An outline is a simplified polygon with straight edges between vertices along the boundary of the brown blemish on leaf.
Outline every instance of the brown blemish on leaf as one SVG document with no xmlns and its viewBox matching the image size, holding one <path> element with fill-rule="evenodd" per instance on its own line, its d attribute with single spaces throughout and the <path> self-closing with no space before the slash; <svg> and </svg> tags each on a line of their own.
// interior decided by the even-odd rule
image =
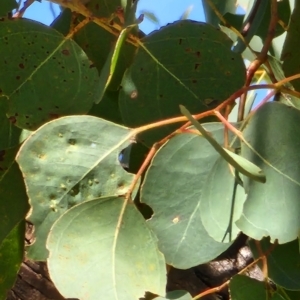
<svg viewBox="0 0 300 300">
<path fill-rule="evenodd" d="M 14 124 L 16 123 L 16 119 L 15 116 L 12 116 L 8 118 L 11 123 Z"/>
<path fill-rule="evenodd" d="M 21 69 L 24 69 L 25 67 L 23 63 L 20 63 L 19 66 Z"/>
<path fill-rule="evenodd" d="M 64 49 L 64 51 L 63 49 L 61 53 L 66 56 L 69 56 L 70 55 L 70 51 L 68 49 Z"/>
</svg>

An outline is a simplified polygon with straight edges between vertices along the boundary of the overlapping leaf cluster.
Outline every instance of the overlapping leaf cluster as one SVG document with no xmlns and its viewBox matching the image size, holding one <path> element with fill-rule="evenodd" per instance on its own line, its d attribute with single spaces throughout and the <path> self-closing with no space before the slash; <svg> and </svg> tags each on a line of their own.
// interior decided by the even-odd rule
<svg viewBox="0 0 300 300">
<path fill-rule="evenodd" d="M 183 269 L 211 261 L 227 249 L 242 232 L 252 239 L 249 245 L 256 259 L 275 247 L 267 258 L 268 276 L 275 284 L 271 286 L 252 278 L 237 274 L 230 280 L 229 287 L 232 299 L 240 300 L 255 299 L 298 299 L 300 291 L 299 250 L 300 212 L 299 197 L 300 191 L 299 150 L 300 142 L 298 82 L 286 83 L 284 92 L 278 92 L 274 102 L 265 104 L 239 121 L 233 111 L 231 116 L 236 122 L 230 125 L 233 131 L 227 135 L 225 127 L 213 114 L 197 123 L 190 113 L 197 115 L 218 109 L 231 95 L 243 87 L 246 81 L 245 59 L 253 61 L 269 33 L 267 29 L 272 18 L 271 10 L 274 1 L 237 1 L 248 13 L 243 16 L 235 14 L 236 1 L 203 1 L 207 23 L 185 20 L 178 21 L 148 35 L 141 32 L 138 27 L 143 18 L 135 18 L 138 1 L 92 0 L 85 5 L 77 1 L 55 1 L 67 6 L 49 27 L 31 20 L 8 17 L 17 4 L 12 0 L 0 5 L 0 37 L 1 41 L 0 54 L 0 269 L 6 271 L 0 275 L 0 298 L 5 299 L 7 290 L 12 286 L 22 260 L 25 218 L 35 226 L 35 241 L 26 251 L 27 257 L 37 260 L 47 260 L 51 278 L 64 297 L 84 299 L 140 299 L 148 290 L 158 299 L 199 299 L 182 290 L 165 293 L 167 276 L 166 264 Z M 275 28 L 275 38 L 264 66 L 270 82 L 274 83 L 298 72 L 299 2 L 284 0 L 278 4 L 279 21 Z M 158 148 L 147 169 L 143 169 L 142 184 L 133 188 L 132 184 L 152 145 Z M 165 120 L 182 116 L 182 112 L 195 126 L 172 133 L 183 125 L 184 119 Z M 249 96 L 247 104 L 250 108 L 253 97 Z M 235 35 L 238 30 L 244 35 Z"/>
</svg>

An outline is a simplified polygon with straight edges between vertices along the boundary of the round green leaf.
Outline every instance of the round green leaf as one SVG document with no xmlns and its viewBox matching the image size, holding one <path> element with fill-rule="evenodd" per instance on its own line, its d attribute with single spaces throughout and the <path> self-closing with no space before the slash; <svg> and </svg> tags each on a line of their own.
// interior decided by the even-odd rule
<svg viewBox="0 0 300 300">
<path fill-rule="evenodd" d="M 66 114 L 83 114 L 88 112 L 97 96 L 96 89 L 99 78 L 96 68 L 91 68 L 91 63 L 81 48 L 74 41 L 65 38 L 62 34 L 51 28 L 36 22 L 23 19 L 5 20 L 0 23 L 0 37 L 3 42 L 0 51 L 0 67 L 2 71 L 0 79 L 0 93 L 1 101 L 7 101 L 8 105 L 6 113 L 12 123 L 22 128 L 35 129 L 45 122 Z"/>
<path fill-rule="evenodd" d="M 159 240 L 159 248 L 164 253 L 167 263 L 177 268 L 186 269 L 212 260 L 229 247 L 230 243 L 219 243 L 209 236 L 202 224 L 200 214 L 200 202 L 202 195 L 202 190 L 208 175 L 219 155 L 212 147 L 205 138 L 192 134 L 180 134 L 169 141 L 156 153 L 146 174 L 141 190 L 141 201 L 153 208 L 154 214 L 149 221 L 149 226 L 153 229 Z M 223 125 L 219 123 L 206 124 L 205 128 L 211 133 L 218 142 L 222 143 L 223 139 Z"/>
<path fill-rule="evenodd" d="M 131 131 L 126 128 L 101 119 L 90 116 L 69 116 L 47 123 L 29 137 L 24 143 L 20 150 L 17 159 L 24 177 L 32 209 L 29 219 L 35 226 L 36 242 L 28 249 L 28 255 L 37 260 L 43 260 L 47 258 L 47 252 L 45 248 L 45 240 L 52 224 L 59 216 L 71 207 L 78 203 L 107 195 L 118 195 L 125 194 L 134 175 L 125 172 L 118 160 L 119 152 L 129 144 L 126 140 Z"/>
<path fill-rule="evenodd" d="M 133 204 L 127 204 L 124 212 L 122 211 L 124 204 L 124 197 L 109 197 L 101 198 L 82 203 L 74 207 L 60 217 L 51 230 L 47 244 L 50 254 L 48 261 L 49 270 L 51 278 L 62 295 L 67 298 L 76 298 L 88 300 L 109 299 L 124 300 L 141 298 L 147 290 L 157 294 L 164 294 L 166 282 L 166 271 L 163 255 L 158 251 L 156 238 L 148 227 L 144 219 Z"/>
<path fill-rule="evenodd" d="M 185 105 L 193 113 L 199 113 L 214 107 L 225 99 L 238 89 L 243 86 L 245 78 L 245 70 L 244 63 L 240 55 L 231 52 L 231 42 L 225 34 L 209 25 L 188 20 L 183 20 L 167 26 L 147 36 L 142 40 L 144 47 L 140 47 L 132 65 L 129 69 L 132 88 L 122 88 L 120 95 L 120 109 L 124 122 L 127 126 L 134 127 L 171 117 L 180 116 L 179 104 Z M 141 134 L 141 138 L 149 145 L 165 136 L 177 126 L 167 126 Z"/>
<path fill-rule="evenodd" d="M 244 186 L 248 195 L 241 217 L 236 223 L 239 228 L 249 236 L 258 240 L 265 236 L 270 236 L 272 241 L 278 239 L 280 243 L 284 243 L 294 240 L 298 237 L 298 233 L 300 226 L 300 205 L 299 201 L 300 187 L 300 170 L 297 165 L 300 160 L 300 127 L 298 126 L 300 119 L 300 111 L 296 109 L 280 103 L 272 102 L 266 104 L 259 109 L 250 120 L 243 133 L 248 145 L 242 144 L 242 156 L 249 160 L 262 169 L 268 181 L 264 184 L 258 183 L 244 176 Z"/>
</svg>

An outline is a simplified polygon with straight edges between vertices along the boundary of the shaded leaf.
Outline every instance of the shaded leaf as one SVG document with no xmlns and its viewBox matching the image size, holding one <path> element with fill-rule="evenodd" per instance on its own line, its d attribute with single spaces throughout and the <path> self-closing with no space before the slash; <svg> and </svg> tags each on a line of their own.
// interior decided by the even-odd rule
<svg viewBox="0 0 300 300">
<path fill-rule="evenodd" d="M 299 73 L 299 66 L 300 62 L 299 57 L 299 52 L 297 48 L 300 42 L 300 20 L 299 16 L 300 12 L 300 2 L 295 0 L 295 7 L 292 13 L 286 38 L 284 43 L 282 52 L 281 57 L 282 62 L 283 60 L 283 70 L 286 77 L 292 76 L 293 75 Z M 298 79 L 293 81 L 293 85 L 296 90 L 300 90 L 300 80 Z"/>
<path fill-rule="evenodd" d="M 246 26 L 247 30 L 243 35 L 244 39 L 243 41 L 240 37 L 237 38 L 237 42 L 233 49 L 234 52 L 238 53 L 242 53 L 250 42 L 255 34 L 257 33 L 257 31 L 265 16 L 267 9 L 271 9 L 268 6 L 269 0 L 266 1 L 252 1 L 252 7 L 248 14 L 246 15 L 245 16 L 244 21 L 242 27 L 242 31 Z"/>
<path fill-rule="evenodd" d="M 240 55 L 231 52 L 231 42 L 225 34 L 207 24 L 186 20 L 173 23 L 145 37 L 142 41 L 145 48 L 140 47 L 129 71 L 136 93 L 122 89 L 120 93 L 120 110 L 125 124 L 130 127 L 134 127 L 180 115 L 179 104 L 185 105 L 192 113 L 199 113 L 215 107 L 243 85 L 245 77 L 245 68 L 244 63 Z M 178 125 L 166 126 L 143 133 L 140 138 L 149 146 L 154 142 L 164 137 L 179 126 Z"/>
<path fill-rule="evenodd" d="M 236 223 L 239 228 L 250 237 L 259 240 L 265 236 L 270 236 L 272 241 L 278 239 L 280 243 L 285 243 L 293 240 L 298 237 L 298 231 L 300 227 L 300 206 L 299 202 L 300 186 L 300 170 L 296 162 L 300 161 L 300 153 L 298 150 L 300 146 L 300 127 L 298 126 L 300 119 L 300 111 L 294 108 L 275 102 L 271 102 L 262 106 L 253 116 L 249 121 L 243 132 L 244 137 L 249 145 L 242 144 L 242 156 L 251 161 L 262 169 L 268 179 L 265 185 L 256 182 L 247 177 L 244 178 L 244 186 L 248 195 L 247 199 L 244 205 L 242 216 Z"/>
<path fill-rule="evenodd" d="M 106 91 L 100 103 L 98 104 L 94 104 L 88 114 L 97 117 L 103 118 L 109 121 L 119 124 L 123 124 L 123 120 L 122 120 L 119 108 L 118 98 L 119 94 L 119 91 Z"/>
<path fill-rule="evenodd" d="M 45 241 L 51 226 L 58 217 L 71 207 L 81 202 L 107 195 L 118 195 L 126 193 L 133 176 L 122 169 L 118 160 L 119 152 L 129 143 L 125 141 L 130 134 L 130 129 L 90 116 L 72 116 L 63 118 L 47 123 L 35 132 L 26 140 L 21 148 L 17 158 L 25 180 L 32 210 L 29 219 L 36 227 L 36 241 L 28 250 L 28 256 L 37 260 L 43 260 L 47 258 L 47 252 L 45 248 Z"/>
<path fill-rule="evenodd" d="M 0 284 L 0 300 L 7 300 L 7 293 L 13 286 L 20 268 L 21 264 L 23 260 L 24 250 L 25 221 L 23 220 L 14 227 L 0 244 Z"/>
<path fill-rule="evenodd" d="M 67 39 L 55 30 L 36 22 L 24 19 L 15 19 L 0 22 L 0 36 L 3 41 L 0 51 L 0 67 L 2 71 L 0 79 L 1 101 L 7 101 L 8 107 L 6 113 L 11 122 L 19 127 L 32 130 L 38 127 L 45 122 L 67 114 L 84 114 L 91 108 L 96 96 L 96 86 L 98 82 L 98 75 L 96 70 L 92 68 L 88 59 L 80 47 L 72 39 Z M 48 94 L 49 89 L 52 95 Z"/>
<path fill-rule="evenodd" d="M 20 221 L 24 219 L 29 209 L 28 200 L 22 175 L 18 166 L 15 160 L 15 156 L 18 150 L 18 147 L 0 151 L 0 220 L 0 243 L 16 228 Z"/>
<path fill-rule="evenodd" d="M 150 226 L 158 237 L 159 243 L 159 248 L 165 256 L 167 263 L 177 268 L 186 269 L 211 260 L 215 258 L 229 247 L 230 243 L 219 243 L 209 236 L 202 224 L 200 214 L 200 203 L 202 195 L 202 190 L 205 183 L 206 179 L 218 156 L 206 139 L 193 134 L 180 134 L 170 140 L 156 153 L 146 174 L 141 189 L 141 201 L 147 204 L 153 209 L 154 213 L 152 217 L 148 222 Z M 217 141 L 223 143 L 223 125 L 219 123 L 208 123 L 204 127 L 210 131 Z"/>
<path fill-rule="evenodd" d="M 8 107 L 8 104 L 4 101 L 0 101 L 0 149 L 3 149 L 2 150 L 16 146 L 20 143 L 19 140 L 21 133 L 22 130 L 14 125 L 10 121 L 6 116 L 6 112 Z"/>
<path fill-rule="evenodd" d="M 232 300 L 254 300 L 252 299 L 261 300 L 279 300 L 277 296 L 273 294 L 272 296 L 268 295 L 269 293 L 268 289 L 266 288 L 268 287 L 266 283 L 243 275 L 235 275 L 231 280 L 229 284 L 230 293 L 231 297 Z"/>
<path fill-rule="evenodd" d="M 275 246 L 269 242 L 266 238 L 259 242 L 263 251 L 266 252 L 273 247 L 275 248 L 268 254 L 267 258 L 268 272 L 268 276 L 277 284 L 289 290 L 296 290 L 300 291 L 300 257 L 298 244 L 297 240 L 284 244 Z M 251 250 L 255 258 L 260 257 L 254 242 L 250 240 L 249 245 L 250 243 Z"/>
<path fill-rule="evenodd" d="M 124 199 L 120 197 L 106 197 L 82 203 L 74 207 L 60 217 L 51 230 L 47 244 L 50 253 L 48 264 L 51 278 L 62 295 L 67 298 L 75 298 L 97 300 L 100 294 L 102 299 L 116 299 L 120 300 L 137 299 L 143 296 L 145 291 L 150 291 L 157 294 L 164 294 L 166 282 L 166 271 L 163 255 L 158 251 L 155 237 L 148 227 L 145 221 L 133 204 L 127 205 L 123 213 L 122 209 L 124 204 Z"/>
<path fill-rule="evenodd" d="M 12 10 L 16 9 L 18 6 L 17 2 L 14 0 L 4 0 L 6 1 L 1 1 L 0 4 L 0 16 L 7 16 L 9 12 L 10 14 L 12 11 Z"/>
</svg>

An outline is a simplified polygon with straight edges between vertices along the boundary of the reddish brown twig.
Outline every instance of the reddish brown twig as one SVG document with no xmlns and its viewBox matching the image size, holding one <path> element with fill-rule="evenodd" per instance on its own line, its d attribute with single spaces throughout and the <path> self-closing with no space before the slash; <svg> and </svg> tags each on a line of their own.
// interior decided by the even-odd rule
<svg viewBox="0 0 300 300">
<path fill-rule="evenodd" d="M 268 33 L 261 51 L 257 56 L 257 57 L 249 66 L 247 71 L 247 75 L 246 79 L 245 86 L 249 86 L 251 84 L 253 77 L 255 73 L 259 68 L 267 59 L 268 52 L 275 34 L 276 24 L 277 26 L 278 21 L 277 0 L 272 0 L 271 5 L 271 18 L 268 29 Z M 238 121 L 242 121 L 244 117 L 244 113 L 245 105 L 247 97 L 247 93 L 244 93 L 241 98 L 239 105 L 238 116 Z"/>
</svg>

